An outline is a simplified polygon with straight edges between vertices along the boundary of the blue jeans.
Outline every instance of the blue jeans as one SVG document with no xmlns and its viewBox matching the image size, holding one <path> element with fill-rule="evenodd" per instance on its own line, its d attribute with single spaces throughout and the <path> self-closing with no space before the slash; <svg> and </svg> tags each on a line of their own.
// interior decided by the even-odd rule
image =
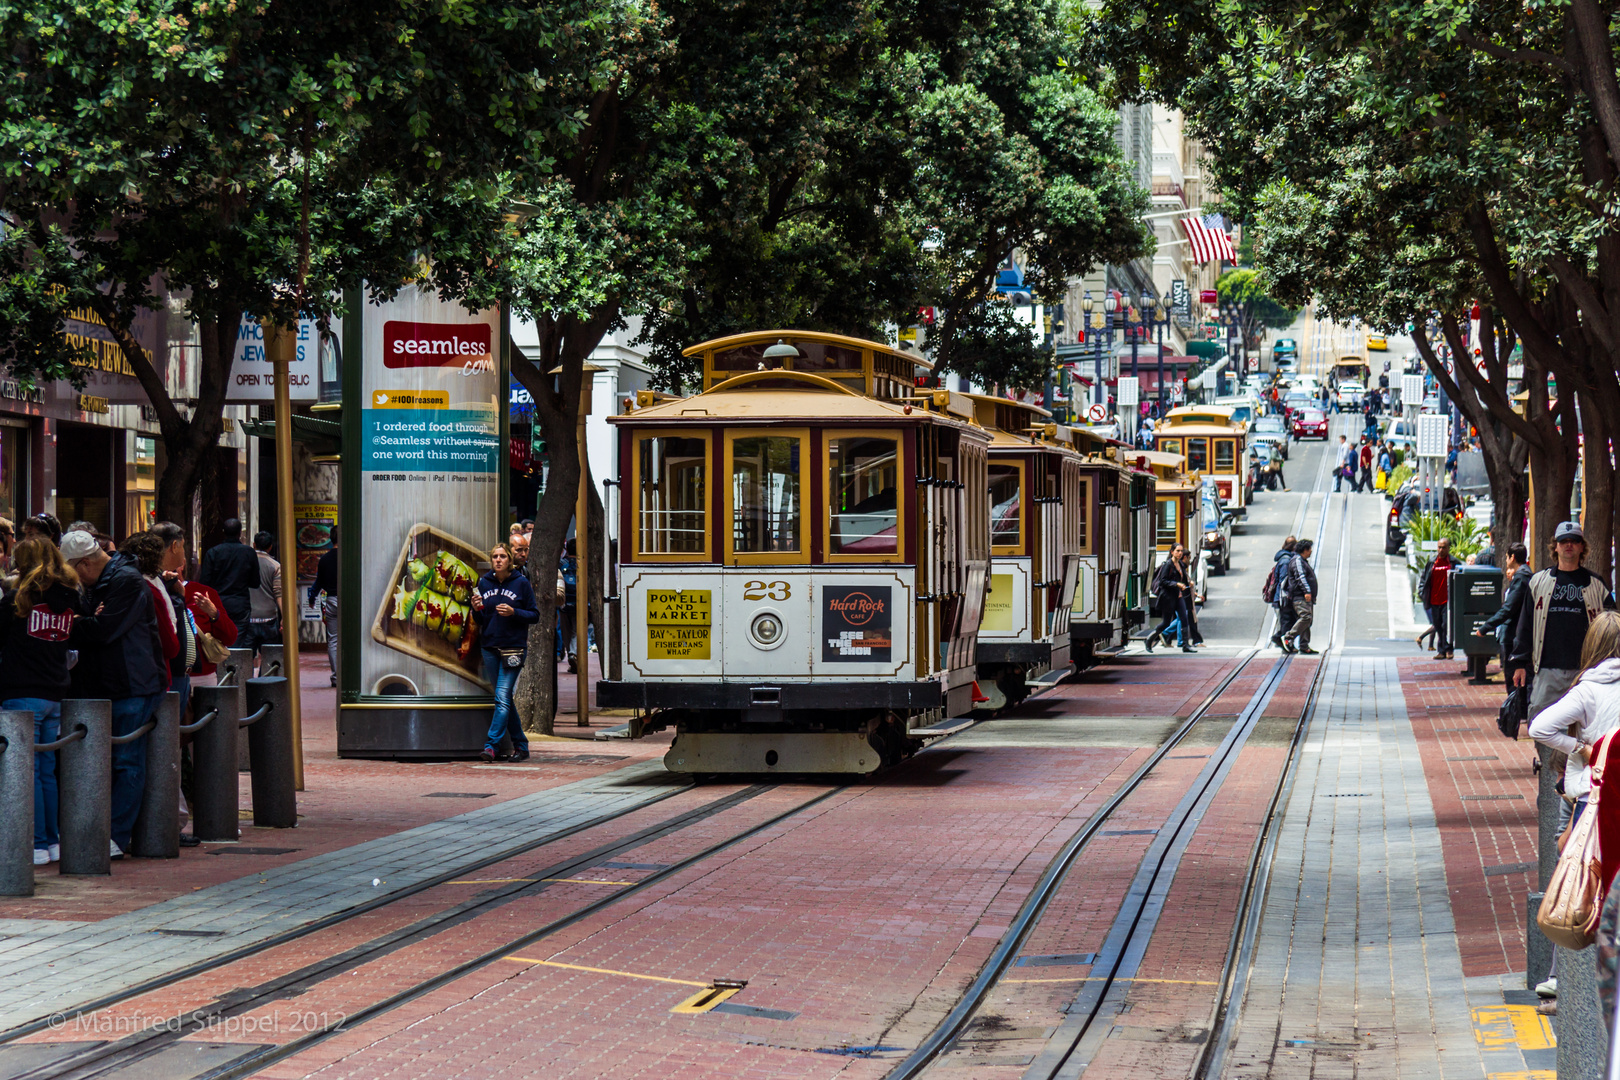
<svg viewBox="0 0 1620 1080">
<path fill-rule="evenodd" d="M 495 705 L 491 723 L 486 738 L 486 748 L 492 750 L 498 747 L 504 737 L 510 736 L 514 752 L 527 752 L 529 745 L 513 702 L 513 691 L 522 667 L 507 667 L 499 651 L 489 648 L 482 649 L 485 674 L 493 689 Z"/>
<path fill-rule="evenodd" d="M 144 795 L 147 739 L 143 737 L 126 744 L 112 746 L 111 815 L 111 836 L 121 849 L 127 850 Z M 163 695 L 152 695 L 119 699 L 112 702 L 111 735 L 118 736 L 133 732 L 150 719 Z"/>
<path fill-rule="evenodd" d="M 59 843 L 58 822 L 59 803 L 55 751 L 36 753 L 34 784 L 34 847 L 40 850 Z M 14 698 L 0 701 L 0 710 L 32 712 L 35 719 L 35 744 L 54 742 L 59 736 L 61 706 L 59 701 L 33 698 Z"/>
<path fill-rule="evenodd" d="M 178 714 L 183 720 L 191 691 L 191 680 L 189 674 L 181 674 L 171 676 L 170 692 L 176 692 L 179 696 Z"/>
</svg>

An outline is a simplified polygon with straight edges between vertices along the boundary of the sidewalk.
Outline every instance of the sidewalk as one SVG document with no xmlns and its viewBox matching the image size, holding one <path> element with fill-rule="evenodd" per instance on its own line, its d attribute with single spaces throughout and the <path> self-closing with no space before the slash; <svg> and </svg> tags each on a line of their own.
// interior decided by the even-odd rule
<svg viewBox="0 0 1620 1080">
<path fill-rule="evenodd" d="M 1550 1080 L 1556 1059 L 1550 1027 L 1526 998 L 1523 981 L 1523 898 L 1534 859 L 1534 786 L 1522 757 L 1494 732 L 1495 688 L 1467 687 L 1459 663 L 1416 658 L 1404 645 L 1381 657 L 1332 658 L 1289 798 L 1241 1025 L 1228 1073 L 1232 1078 L 1361 1075 Z"/>
</svg>

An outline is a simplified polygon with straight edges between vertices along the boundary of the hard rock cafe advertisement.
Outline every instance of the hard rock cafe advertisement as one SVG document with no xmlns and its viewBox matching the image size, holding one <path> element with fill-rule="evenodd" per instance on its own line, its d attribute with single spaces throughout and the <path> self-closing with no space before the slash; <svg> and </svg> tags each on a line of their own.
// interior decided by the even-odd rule
<svg viewBox="0 0 1620 1080">
<path fill-rule="evenodd" d="M 479 576 L 489 568 L 488 551 L 498 537 L 500 504 L 500 408 L 505 406 L 505 378 L 500 357 L 501 317 L 497 310 L 474 313 L 413 288 L 387 304 L 367 304 L 363 314 L 359 488 L 360 591 L 358 613 L 363 620 L 359 694 L 435 698 L 489 695 L 470 598 Z"/>
</svg>

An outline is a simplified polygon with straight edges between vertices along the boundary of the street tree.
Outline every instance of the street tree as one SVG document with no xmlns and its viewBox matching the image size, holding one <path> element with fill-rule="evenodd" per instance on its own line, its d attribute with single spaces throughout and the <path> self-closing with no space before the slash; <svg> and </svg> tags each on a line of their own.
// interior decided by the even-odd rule
<svg viewBox="0 0 1620 1080">
<path fill-rule="evenodd" d="M 1259 348 L 1265 329 L 1284 329 L 1292 325 L 1298 315 L 1298 309 L 1286 306 L 1273 299 L 1266 289 L 1258 271 L 1250 267 L 1235 267 L 1222 274 L 1216 282 L 1217 297 L 1222 310 L 1235 309 L 1238 316 L 1238 326 L 1246 348 Z"/>
<path fill-rule="evenodd" d="M 0 300 L 10 317 L 0 332 L 0 361 L 25 382 L 75 377 L 85 358 L 60 333 L 67 311 L 87 307 L 104 323 L 156 411 L 168 462 L 157 491 L 158 516 L 187 521 L 208 451 L 219 439 L 231 360 L 243 315 L 291 324 L 299 314 L 329 315 L 345 288 L 367 282 L 378 296 L 420 277 L 440 242 L 499 237 L 501 177 L 544 176 L 585 121 L 578 106 L 601 77 L 608 44 L 642 19 L 629 3 L 462 4 L 450 13 L 402 3 L 371 4 L 362 12 L 304 0 L 266 5 L 138 0 L 108 8 L 43 0 L 26 5 L 0 5 L 0 33 L 10 64 L 0 115 Z M 165 355 L 149 355 L 132 332 L 137 316 L 162 305 L 184 316 L 196 343 L 200 373 L 196 401 L 176 401 Z"/>
</svg>

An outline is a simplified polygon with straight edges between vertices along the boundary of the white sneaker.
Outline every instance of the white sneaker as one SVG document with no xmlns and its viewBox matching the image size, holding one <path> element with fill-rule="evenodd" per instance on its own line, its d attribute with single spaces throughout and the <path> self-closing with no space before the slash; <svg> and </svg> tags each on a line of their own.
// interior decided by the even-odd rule
<svg viewBox="0 0 1620 1080">
<path fill-rule="evenodd" d="M 115 858 L 121 858 L 124 854 L 123 850 L 117 845 L 115 841 L 109 841 L 110 845 L 110 857 Z"/>
<path fill-rule="evenodd" d="M 1534 987 L 1535 991 L 1540 997 L 1547 998 L 1555 998 L 1558 996 L 1557 985 L 1557 977 L 1552 977 Z"/>
<path fill-rule="evenodd" d="M 33 851 L 33 865 L 38 866 L 47 865 L 50 860 L 47 849 L 41 848 L 35 848 Z"/>
<path fill-rule="evenodd" d="M 60 844 L 50 844 L 47 849 L 49 861 L 54 863 L 60 861 Z"/>
</svg>

